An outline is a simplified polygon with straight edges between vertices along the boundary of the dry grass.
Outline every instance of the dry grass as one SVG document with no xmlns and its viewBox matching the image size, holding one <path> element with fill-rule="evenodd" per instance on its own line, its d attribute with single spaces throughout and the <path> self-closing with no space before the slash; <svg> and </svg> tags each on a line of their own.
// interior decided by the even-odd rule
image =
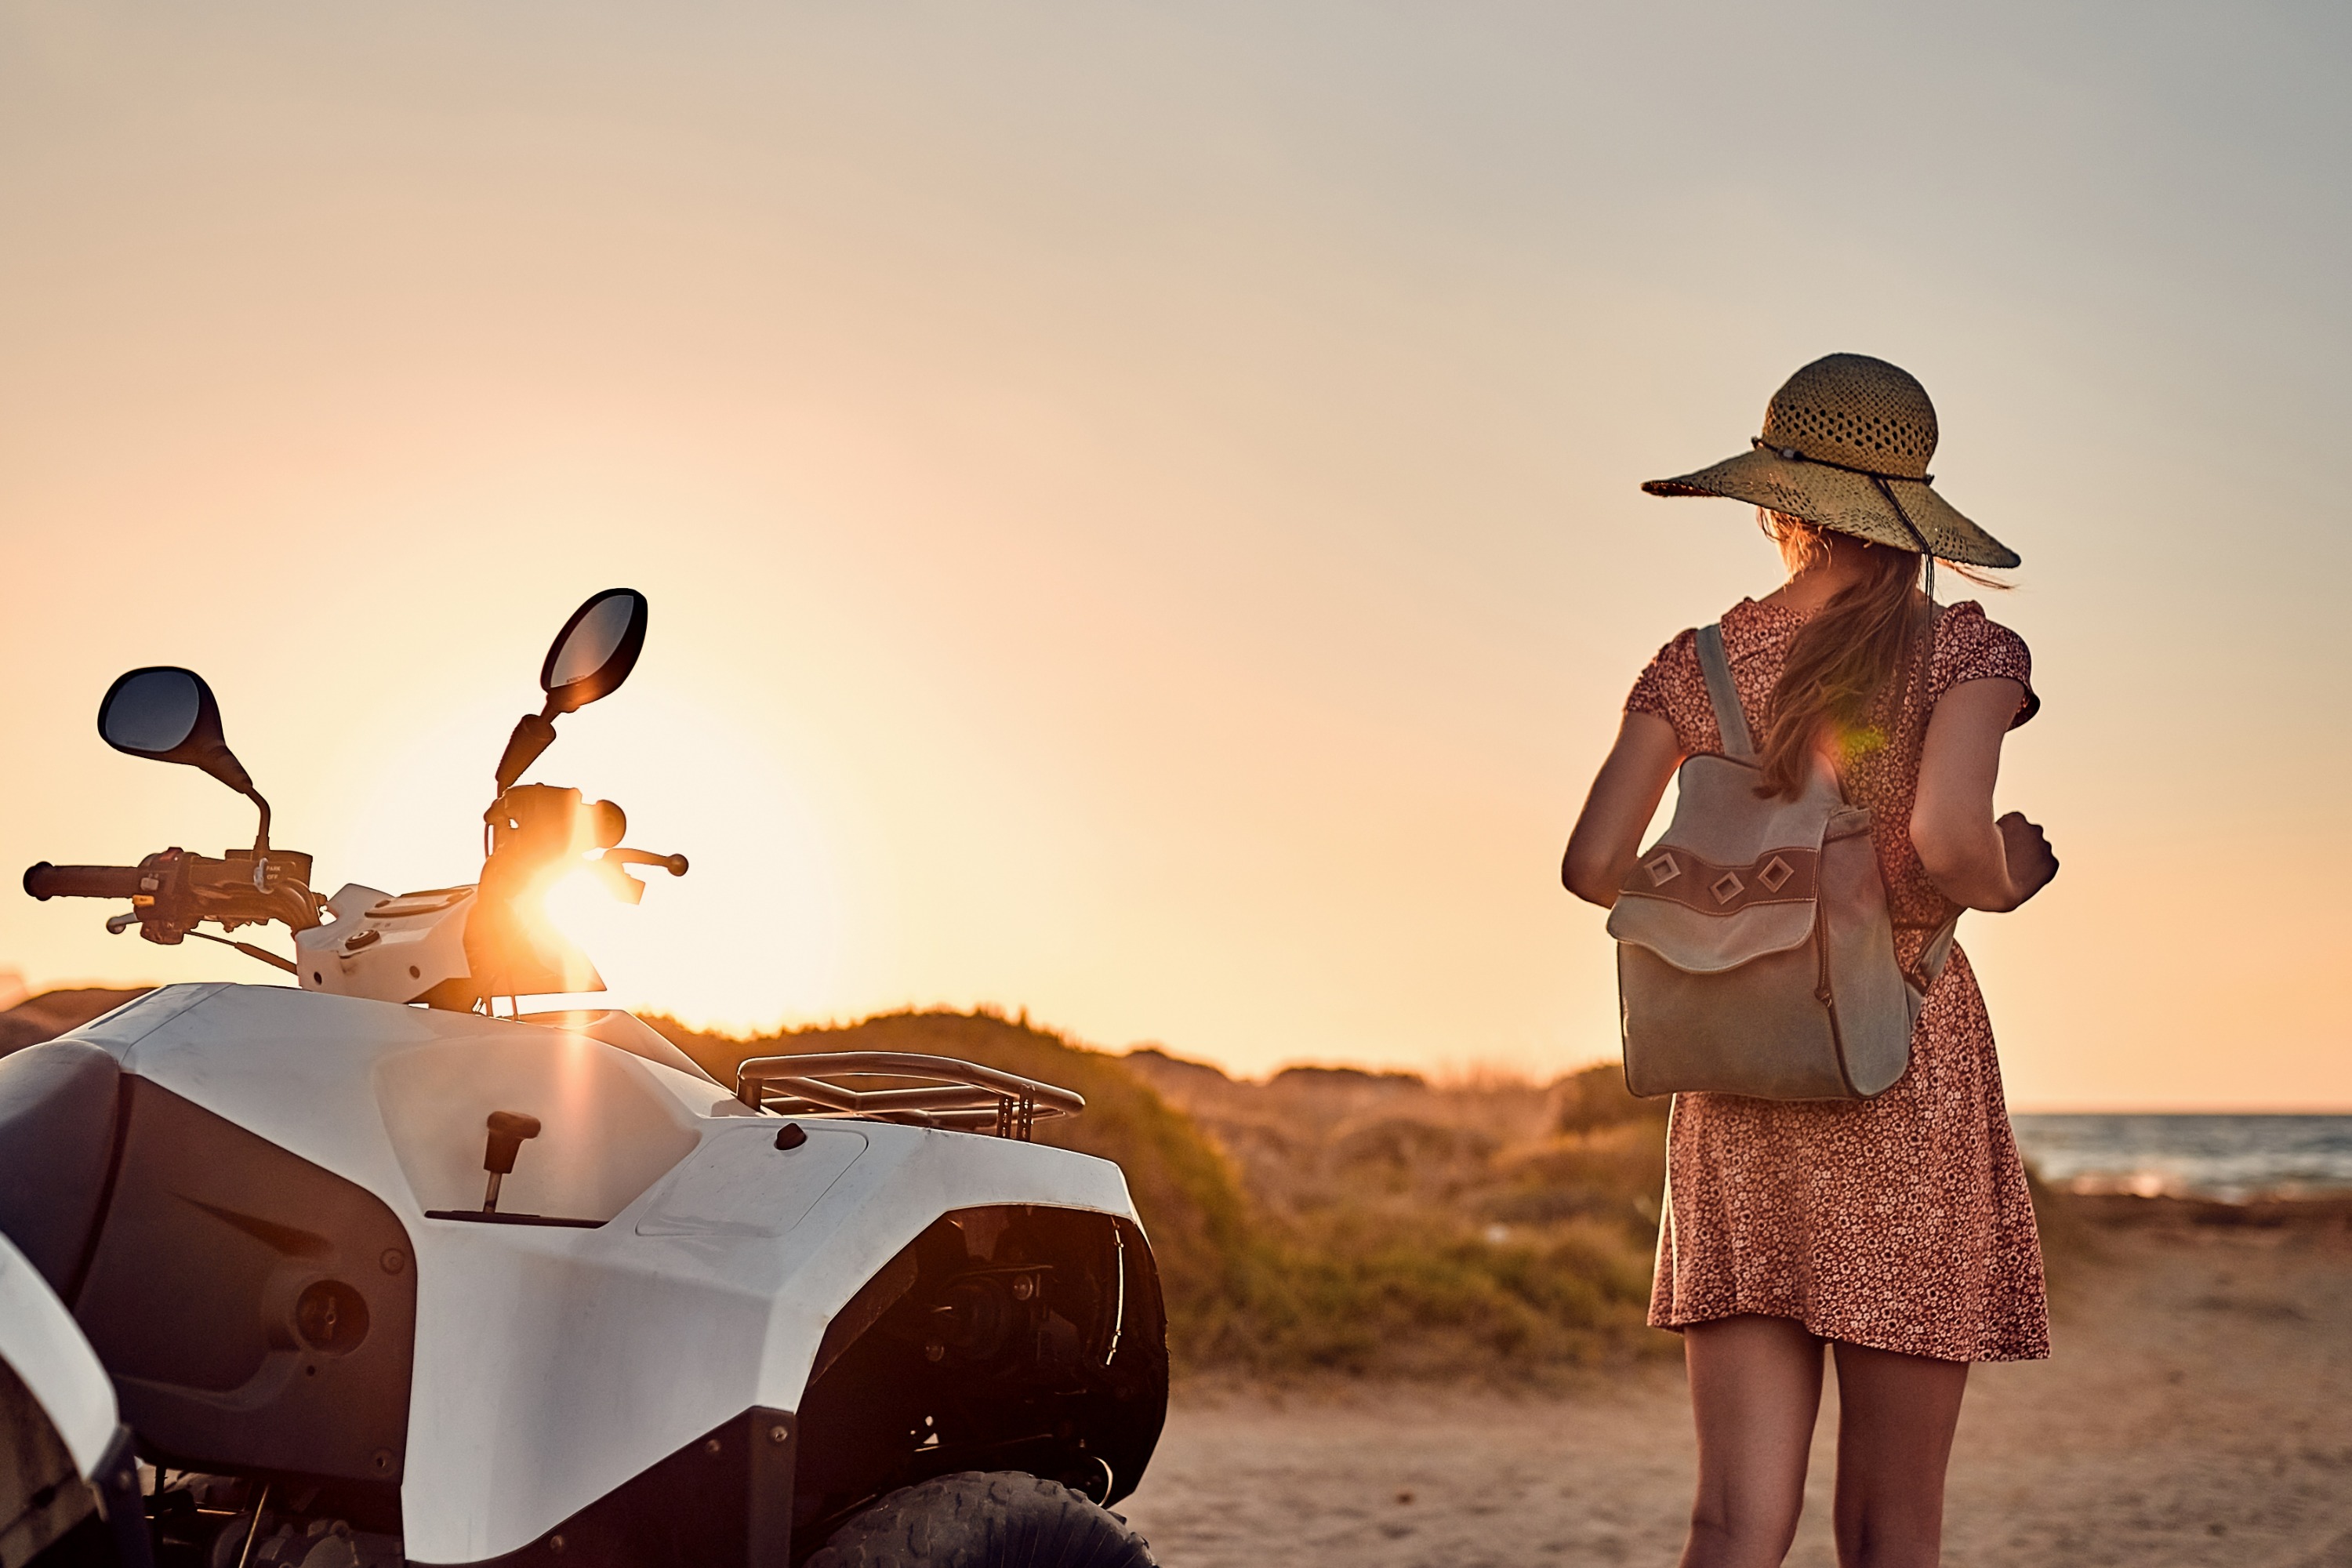
<svg viewBox="0 0 2352 1568">
<path fill-rule="evenodd" d="M 1193 1119 L 1238 1169 L 1268 1260 L 1237 1334 L 1216 1346 L 1216 1361 L 1273 1374 L 1310 1372 L 1515 1382 L 1673 1347 L 1643 1326 L 1663 1168 L 1663 1110 L 1626 1096 L 1610 1068 L 1541 1086 L 1491 1078 L 1438 1086 L 1412 1075 L 1294 1068 L 1262 1084 L 1231 1080 L 1213 1068 L 1146 1049 L 1122 1060 Z"/>
</svg>

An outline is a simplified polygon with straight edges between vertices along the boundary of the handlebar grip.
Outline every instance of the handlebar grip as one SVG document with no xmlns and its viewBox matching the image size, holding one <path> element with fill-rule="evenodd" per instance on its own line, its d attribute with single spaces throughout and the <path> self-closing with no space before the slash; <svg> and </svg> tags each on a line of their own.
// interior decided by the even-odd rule
<svg viewBox="0 0 2352 1568">
<path fill-rule="evenodd" d="M 34 899 L 43 900 L 60 896 L 101 899 L 129 899 L 138 893 L 141 872 L 137 867 L 94 866 L 55 866 L 43 861 L 27 868 L 23 877 L 24 890 Z"/>
</svg>

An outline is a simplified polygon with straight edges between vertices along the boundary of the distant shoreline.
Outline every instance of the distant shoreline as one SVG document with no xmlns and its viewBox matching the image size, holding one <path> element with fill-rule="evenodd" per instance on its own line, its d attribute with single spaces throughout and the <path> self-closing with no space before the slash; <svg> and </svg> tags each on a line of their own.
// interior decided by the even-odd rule
<svg viewBox="0 0 2352 1568">
<path fill-rule="evenodd" d="M 2252 1110 L 2236 1110 L 2232 1107 L 2182 1107 L 2174 1104 L 2157 1107 L 2125 1107 L 2122 1110 L 2109 1105 L 2010 1105 L 2010 1117 L 2352 1117 L 2352 1104 L 2343 1107 L 2295 1105 L 2255 1105 Z"/>
</svg>

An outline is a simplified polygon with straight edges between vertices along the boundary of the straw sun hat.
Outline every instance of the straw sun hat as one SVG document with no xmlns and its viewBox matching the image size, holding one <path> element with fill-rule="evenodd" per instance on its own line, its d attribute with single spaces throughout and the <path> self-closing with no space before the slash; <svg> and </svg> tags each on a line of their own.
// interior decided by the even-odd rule
<svg viewBox="0 0 2352 1568">
<path fill-rule="evenodd" d="M 1939 435 L 1935 410 L 1921 383 L 1892 363 L 1867 356 L 1838 353 L 1801 367 L 1772 397 L 1753 449 L 1690 474 L 1645 483 L 1643 490 L 1656 496 L 1718 496 L 1738 500 L 1865 540 L 1971 565 L 2002 568 L 2019 565 L 2020 557 L 1946 502 L 1934 490 L 1927 467 Z"/>
</svg>

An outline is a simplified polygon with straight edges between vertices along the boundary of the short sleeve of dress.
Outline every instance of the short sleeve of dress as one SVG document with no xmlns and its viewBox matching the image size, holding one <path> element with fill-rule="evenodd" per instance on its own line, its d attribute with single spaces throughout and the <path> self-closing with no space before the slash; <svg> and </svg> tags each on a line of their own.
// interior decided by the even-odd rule
<svg viewBox="0 0 2352 1568">
<path fill-rule="evenodd" d="M 2032 658 L 2026 644 L 2017 633 L 1987 618 L 1980 605 L 1969 600 L 1950 605 L 1938 616 L 1930 697 L 1937 701 L 1954 686 L 1976 679 L 2002 679 L 2017 680 L 2025 690 L 2010 727 L 2013 729 L 2030 721 L 2039 710 L 2041 700 L 2031 687 Z"/>
<path fill-rule="evenodd" d="M 1662 647 L 1638 677 L 1625 703 L 1626 713 L 1650 713 L 1666 720 L 1675 729 L 1678 742 L 1685 752 L 1695 749 L 1696 738 L 1691 731 L 1688 693 L 1696 687 L 1703 690 L 1704 681 L 1697 664 L 1695 630 L 1685 630 Z"/>
</svg>

